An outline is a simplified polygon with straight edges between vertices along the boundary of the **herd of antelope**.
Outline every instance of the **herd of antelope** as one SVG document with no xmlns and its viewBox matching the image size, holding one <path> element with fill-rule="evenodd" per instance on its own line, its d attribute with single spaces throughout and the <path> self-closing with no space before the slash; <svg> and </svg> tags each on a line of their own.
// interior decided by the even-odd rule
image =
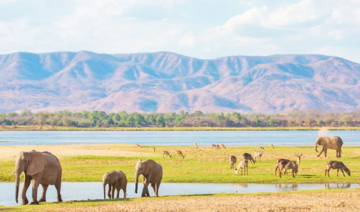
<svg viewBox="0 0 360 212">
<path fill-rule="evenodd" d="M 240 171 L 241 175 L 248 175 L 248 161 L 250 161 L 254 166 L 257 161 L 261 162 L 261 159 L 264 153 L 265 149 L 264 147 L 260 146 L 260 150 L 254 150 L 254 156 L 248 153 L 244 153 L 236 168 L 237 158 L 234 154 L 230 156 L 230 169 L 235 169 L 235 175 Z M 276 159 L 275 170 L 275 175 L 279 175 L 280 179 L 283 175 L 287 175 L 288 170 L 292 170 L 291 171 L 293 178 L 298 173 L 298 169 L 301 161 L 302 154 L 296 156 L 296 160 L 283 159 L 283 158 Z M 344 172 L 350 176 L 350 170 L 342 162 L 338 161 L 329 161 L 325 170 L 325 176 L 329 176 L 330 169 L 337 169 L 337 177 L 340 170 L 345 178 Z M 183 152 L 179 150 L 175 150 L 173 156 L 171 155 L 169 151 L 165 150 L 162 153 L 163 158 L 166 157 L 172 158 L 173 157 L 179 156 L 183 159 L 185 159 Z M 212 149 L 218 150 L 222 149 L 226 149 L 225 144 L 212 144 Z M 198 145 L 194 141 L 193 146 L 198 150 Z M 274 149 L 274 145 L 269 143 L 269 148 Z M 141 148 L 142 146 L 138 144 L 135 144 L 135 147 Z M 155 147 L 152 147 L 154 153 L 156 151 Z"/>
<path fill-rule="evenodd" d="M 261 163 L 261 158 L 265 150 L 261 145 L 260 147 L 261 150 L 254 150 L 254 158 L 250 153 L 245 153 L 241 156 L 244 159 L 240 160 L 236 169 L 235 167 L 237 160 L 235 155 L 230 155 L 230 169 L 235 168 L 235 173 L 237 175 L 240 169 L 241 175 L 248 175 L 248 160 L 254 165 L 258 158 Z M 298 173 L 298 169 L 301 161 L 302 154 L 296 156 L 296 160 L 292 161 L 288 159 L 276 159 L 275 174 L 276 176 L 278 171 L 280 179 L 284 175 L 286 175 L 288 170 L 291 170 L 293 178 Z M 350 177 L 350 170 L 346 167 L 344 163 L 340 161 L 329 161 L 326 166 L 325 175 L 330 177 L 329 173 L 331 169 L 337 169 L 337 177 L 340 170 L 345 178 L 344 171 Z M 269 144 L 270 148 L 274 149 L 273 144 Z"/>
</svg>

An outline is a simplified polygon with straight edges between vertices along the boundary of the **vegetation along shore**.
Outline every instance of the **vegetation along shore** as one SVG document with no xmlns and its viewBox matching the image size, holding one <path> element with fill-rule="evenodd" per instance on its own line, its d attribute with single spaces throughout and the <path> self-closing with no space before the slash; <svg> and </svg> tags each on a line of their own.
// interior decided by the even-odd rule
<svg viewBox="0 0 360 212">
<path fill-rule="evenodd" d="M 50 130 L 103 130 L 109 131 L 113 130 L 134 131 L 204 131 L 208 130 L 221 131 L 232 131 L 237 130 L 241 131 L 270 130 L 318 130 L 322 127 L 326 127 L 332 130 L 360 130 L 360 112 L 351 112 L 347 113 L 343 112 L 301 111 L 296 111 L 280 114 L 241 114 L 236 112 L 228 113 L 210 113 L 206 114 L 199 111 L 192 113 L 181 111 L 177 113 L 127 113 L 124 111 L 117 113 L 107 113 L 100 111 L 91 111 L 73 112 L 65 110 L 51 113 L 45 112 L 34 113 L 29 110 L 24 110 L 20 112 L 0 113 L 0 130 L 4 131 L 11 130 L 17 131 Z"/>
</svg>

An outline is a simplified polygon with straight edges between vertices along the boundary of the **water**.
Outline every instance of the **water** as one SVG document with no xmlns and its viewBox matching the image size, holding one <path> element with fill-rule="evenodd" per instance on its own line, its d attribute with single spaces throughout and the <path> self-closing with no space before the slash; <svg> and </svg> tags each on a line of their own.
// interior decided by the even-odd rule
<svg viewBox="0 0 360 212">
<path fill-rule="evenodd" d="M 209 146 L 214 143 L 222 143 L 226 146 L 258 146 L 260 143 L 266 147 L 270 142 L 276 146 L 313 146 L 318 135 L 318 131 L 174 131 L 158 132 L 140 131 L 0 131 L 0 145 L 48 145 L 71 144 L 98 144 L 125 143 L 147 145 L 185 146 L 191 145 L 194 141 L 200 146 Z M 344 146 L 360 146 L 360 131 L 330 131 L 325 135 L 330 136 L 338 135 L 344 140 Z"/>
<path fill-rule="evenodd" d="M 243 193 L 266 192 L 291 191 L 324 189 L 333 188 L 359 188 L 359 184 L 344 184 L 342 183 L 338 184 L 334 183 L 328 184 L 232 184 L 194 183 L 162 183 L 160 187 L 159 194 L 160 196 L 171 195 L 194 194 L 234 193 Z M 64 182 L 62 185 L 62 195 L 63 201 L 78 200 L 88 200 L 103 199 L 103 191 L 101 182 L 88 182 L 74 183 Z M 17 205 L 15 201 L 15 188 L 14 183 L 0 183 L 0 205 L 10 206 Z M 135 187 L 134 183 L 128 183 L 127 190 L 127 197 L 141 197 L 142 185 L 140 182 L 139 186 L 138 195 L 134 191 Z M 56 202 L 56 191 L 54 186 L 49 186 L 47 196 L 47 202 Z M 27 194 L 28 199 L 31 201 L 31 187 L 29 187 Z M 39 199 L 42 191 L 41 185 L 38 190 L 38 197 Z M 149 186 L 150 195 L 154 197 L 153 189 Z M 121 190 L 120 196 L 122 199 L 123 195 Z M 19 201 L 21 204 L 21 198 L 19 193 Z M 20 190 L 21 192 L 22 185 L 21 184 Z"/>
</svg>

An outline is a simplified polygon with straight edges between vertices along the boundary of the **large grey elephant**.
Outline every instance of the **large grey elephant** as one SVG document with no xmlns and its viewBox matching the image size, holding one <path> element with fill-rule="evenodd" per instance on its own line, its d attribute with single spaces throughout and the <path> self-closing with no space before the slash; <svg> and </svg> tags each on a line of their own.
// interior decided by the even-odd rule
<svg viewBox="0 0 360 212">
<path fill-rule="evenodd" d="M 323 136 L 325 137 L 318 137 L 315 143 L 315 151 L 318 152 L 317 147 L 318 145 L 322 146 L 322 150 L 320 152 L 317 156 L 318 158 L 324 151 L 325 159 L 327 156 L 327 151 L 328 149 L 332 149 L 336 150 L 336 157 L 340 158 L 341 156 L 341 150 L 343 143 L 342 139 L 340 137 L 336 136 L 329 138 L 331 137 L 327 137 Z"/>
<path fill-rule="evenodd" d="M 103 185 L 104 199 L 106 199 L 106 194 L 105 196 L 106 190 L 106 185 L 109 184 L 108 195 L 109 199 L 114 199 L 115 188 L 117 191 L 117 197 L 115 198 L 119 198 L 119 194 L 121 189 L 122 189 L 124 194 L 124 198 L 126 198 L 127 178 L 125 174 L 121 171 L 115 172 L 117 171 L 110 171 L 112 172 L 107 172 L 107 173 L 103 175 Z"/>
<path fill-rule="evenodd" d="M 143 181 L 144 185 L 142 193 L 142 197 L 149 197 L 148 185 L 151 184 L 151 185 L 154 190 L 155 195 L 158 197 L 158 193 L 162 178 L 163 173 L 162 166 L 154 161 L 150 159 L 143 162 L 142 161 L 140 158 L 136 165 L 135 170 L 136 168 L 135 179 L 136 177 L 135 193 L 137 193 L 138 187 L 138 179 L 140 175 L 143 175 Z"/>
<path fill-rule="evenodd" d="M 23 171 L 25 175 L 24 183 L 21 195 L 23 205 L 28 204 L 28 200 L 26 196 L 26 192 L 30 184 L 31 180 L 33 180 L 32 200 L 31 204 L 39 204 L 37 197 L 37 190 L 40 183 L 43 187 L 43 191 L 39 202 L 46 202 L 46 192 L 49 185 L 55 185 L 57 192 L 57 201 L 62 203 L 62 200 L 60 192 L 61 188 L 62 172 L 62 168 L 58 159 L 58 158 L 49 152 L 38 152 L 34 150 L 30 152 L 21 152 L 18 156 L 16 162 L 15 172 L 16 180 L 15 178 L 16 194 L 16 203 L 18 203 L 18 199 L 20 178 Z"/>
</svg>

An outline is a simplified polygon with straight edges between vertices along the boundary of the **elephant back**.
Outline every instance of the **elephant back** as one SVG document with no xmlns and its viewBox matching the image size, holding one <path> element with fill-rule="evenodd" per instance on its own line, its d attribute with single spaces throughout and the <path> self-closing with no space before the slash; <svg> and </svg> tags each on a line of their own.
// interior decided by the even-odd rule
<svg viewBox="0 0 360 212">
<path fill-rule="evenodd" d="M 343 142 L 341 138 L 337 136 L 333 136 L 335 137 L 332 137 L 332 139 L 334 143 L 335 144 L 340 146 L 340 148 L 343 144 Z"/>
</svg>

